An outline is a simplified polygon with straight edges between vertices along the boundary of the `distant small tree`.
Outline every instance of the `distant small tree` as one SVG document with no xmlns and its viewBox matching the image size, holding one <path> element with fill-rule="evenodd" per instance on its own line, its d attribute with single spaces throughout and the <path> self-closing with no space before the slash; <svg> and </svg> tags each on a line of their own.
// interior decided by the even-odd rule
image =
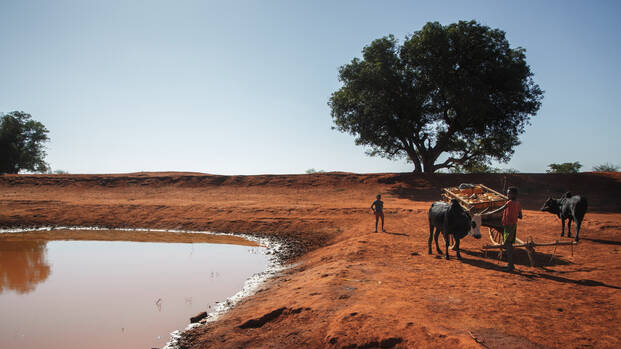
<svg viewBox="0 0 621 349">
<path fill-rule="evenodd" d="M 0 173 L 17 173 L 21 170 L 26 170 L 36 172 L 46 172 L 48 166 L 44 159 L 46 155 L 44 145 L 49 139 L 47 135 L 49 131 L 45 127 L 42 123 L 31 119 L 31 115 L 20 111 L 15 111 L 1 116 L 0 121 Z"/>
<path fill-rule="evenodd" d="M 519 173 L 519 170 L 512 168 L 499 168 L 490 166 L 489 164 L 483 161 L 472 161 L 468 163 L 463 165 L 457 165 L 450 168 L 447 172 L 450 173 L 463 173 L 467 174 L 486 173 L 497 173 L 512 174 Z"/>
<path fill-rule="evenodd" d="M 593 167 L 593 171 L 602 172 L 618 172 L 620 168 L 619 166 L 609 163 L 605 163 Z"/>
<path fill-rule="evenodd" d="M 505 168 L 501 169 L 497 169 L 497 173 L 511 174 L 515 174 L 520 173 L 520 171 L 514 168 Z"/>
<path fill-rule="evenodd" d="M 578 162 L 568 162 L 564 163 L 553 163 L 548 165 L 549 169 L 545 171 L 548 173 L 562 173 L 566 174 L 571 173 L 578 173 L 580 169 L 583 166 Z"/>
<path fill-rule="evenodd" d="M 469 164 L 461 166 L 453 166 L 449 171 L 449 173 L 464 173 L 468 174 L 483 173 L 494 173 L 498 170 L 482 162 L 474 162 Z"/>
<path fill-rule="evenodd" d="M 55 170 L 54 169 L 53 174 L 61 174 L 59 175 L 65 174 L 69 174 L 69 172 L 64 170 Z"/>
<path fill-rule="evenodd" d="M 305 171 L 306 174 L 320 173 L 322 173 L 325 171 L 323 170 L 317 170 L 313 168 L 311 168 Z"/>
</svg>

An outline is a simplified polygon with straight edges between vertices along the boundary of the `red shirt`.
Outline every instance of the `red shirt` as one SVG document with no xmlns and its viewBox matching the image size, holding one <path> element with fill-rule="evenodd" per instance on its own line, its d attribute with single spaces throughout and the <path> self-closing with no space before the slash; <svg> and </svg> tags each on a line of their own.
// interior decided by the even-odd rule
<svg viewBox="0 0 621 349">
<path fill-rule="evenodd" d="M 502 222 L 503 226 L 513 225 L 517 224 L 518 220 L 518 216 L 521 211 L 521 205 L 518 201 L 510 200 L 506 203 L 506 207 L 503 213 Z"/>
</svg>

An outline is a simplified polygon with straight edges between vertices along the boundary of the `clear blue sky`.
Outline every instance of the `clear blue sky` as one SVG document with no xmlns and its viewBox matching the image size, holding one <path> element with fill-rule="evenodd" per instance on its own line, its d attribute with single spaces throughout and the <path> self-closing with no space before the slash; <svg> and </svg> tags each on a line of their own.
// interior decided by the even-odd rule
<svg viewBox="0 0 621 349">
<path fill-rule="evenodd" d="M 339 86 L 336 69 L 360 54 L 362 48 L 374 39 L 392 33 L 399 39 L 421 28 L 427 21 L 438 21 L 443 24 L 474 19 L 486 25 L 506 31 L 510 45 L 524 47 L 537 83 L 545 90 L 543 106 L 526 131 L 512 161 L 500 167 L 512 167 L 524 172 L 543 172 L 550 162 L 580 161 L 586 170 L 604 161 L 621 165 L 621 116 L 619 112 L 621 75 L 621 1 L 125 1 L 56 1 L 0 0 L 0 113 L 23 109 L 50 129 L 47 160 L 53 168 L 78 173 L 100 173 L 171 170 L 227 174 L 300 173 L 310 168 L 332 171 L 374 172 L 411 171 L 411 163 L 367 157 L 351 136 L 333 130 L 327 99 Z"/>
</svg>

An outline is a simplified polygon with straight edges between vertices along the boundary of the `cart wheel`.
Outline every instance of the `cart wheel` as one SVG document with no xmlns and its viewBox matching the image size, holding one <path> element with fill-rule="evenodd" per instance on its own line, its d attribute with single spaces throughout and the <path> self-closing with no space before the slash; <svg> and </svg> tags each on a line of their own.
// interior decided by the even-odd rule
<svg viewBox="0 0 621 349">
<path fill-rule="evenodd" d="M 450 234 L 449 237 L 449 246 L 451 250 L 453 250 L 455 245 L 455 240 L 452 234 Z M 440 234 L 440 238 L 442 239 L 441 246 L 441 247 L 445 246 L 444 235 L 445 234 Z"/>
<path fill-rule="evenodd" d="M 504 237 L 503 233 L 496 229 L 491 227 L 489 227 L 489 236 L 492 243 L 496 245 L 500 245 L 504 244 Z"/>
</svg>

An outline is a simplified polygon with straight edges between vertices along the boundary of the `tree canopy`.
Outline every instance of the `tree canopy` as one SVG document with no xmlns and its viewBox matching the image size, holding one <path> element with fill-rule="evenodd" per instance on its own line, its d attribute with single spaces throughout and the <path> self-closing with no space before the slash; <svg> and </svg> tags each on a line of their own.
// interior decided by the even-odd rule
<svg viewBox="0 0 621 349">
<path fill-rule="evenodd" d="M 44 147 L 44 143 L 48 141 L 48 131 L 43 124 L 32 119 L 30 114 L 18 111 L 15 111 L 4 115 L 0 119 L 0 173 L 17 173 L 21 170 L 26 170 L 36 172 L 45 172 L 48 166 L 44 160 L 46 153 Z"/>
<path fill-rule="evenodd" d="M 494 160 L 506 162 L 510 159 L 529 120 L 540 108 L 543 92 L 533 80 L 533 74 L 526 62 L 524 49 L 510 47 L 503 31 L 478 24 L 474 21 L 461 21 L 447 26 L 434 22 L 427 23 L 421 30 L 406 38 L 401 46 L 392 35 L 375 40 L 363 49 L 363 59 L 354 58 L 350 63 L 339 67 L 339 79 L 344 85 L 332 94 L 328 103 L 336 130 L 354 135 L 356 144 L 369 147 L 368 154 L 392 159 L 405 157 L 414 164 L 414 171 L 432 173 L 441 169 L 487 164 Z"/>
</svg>

